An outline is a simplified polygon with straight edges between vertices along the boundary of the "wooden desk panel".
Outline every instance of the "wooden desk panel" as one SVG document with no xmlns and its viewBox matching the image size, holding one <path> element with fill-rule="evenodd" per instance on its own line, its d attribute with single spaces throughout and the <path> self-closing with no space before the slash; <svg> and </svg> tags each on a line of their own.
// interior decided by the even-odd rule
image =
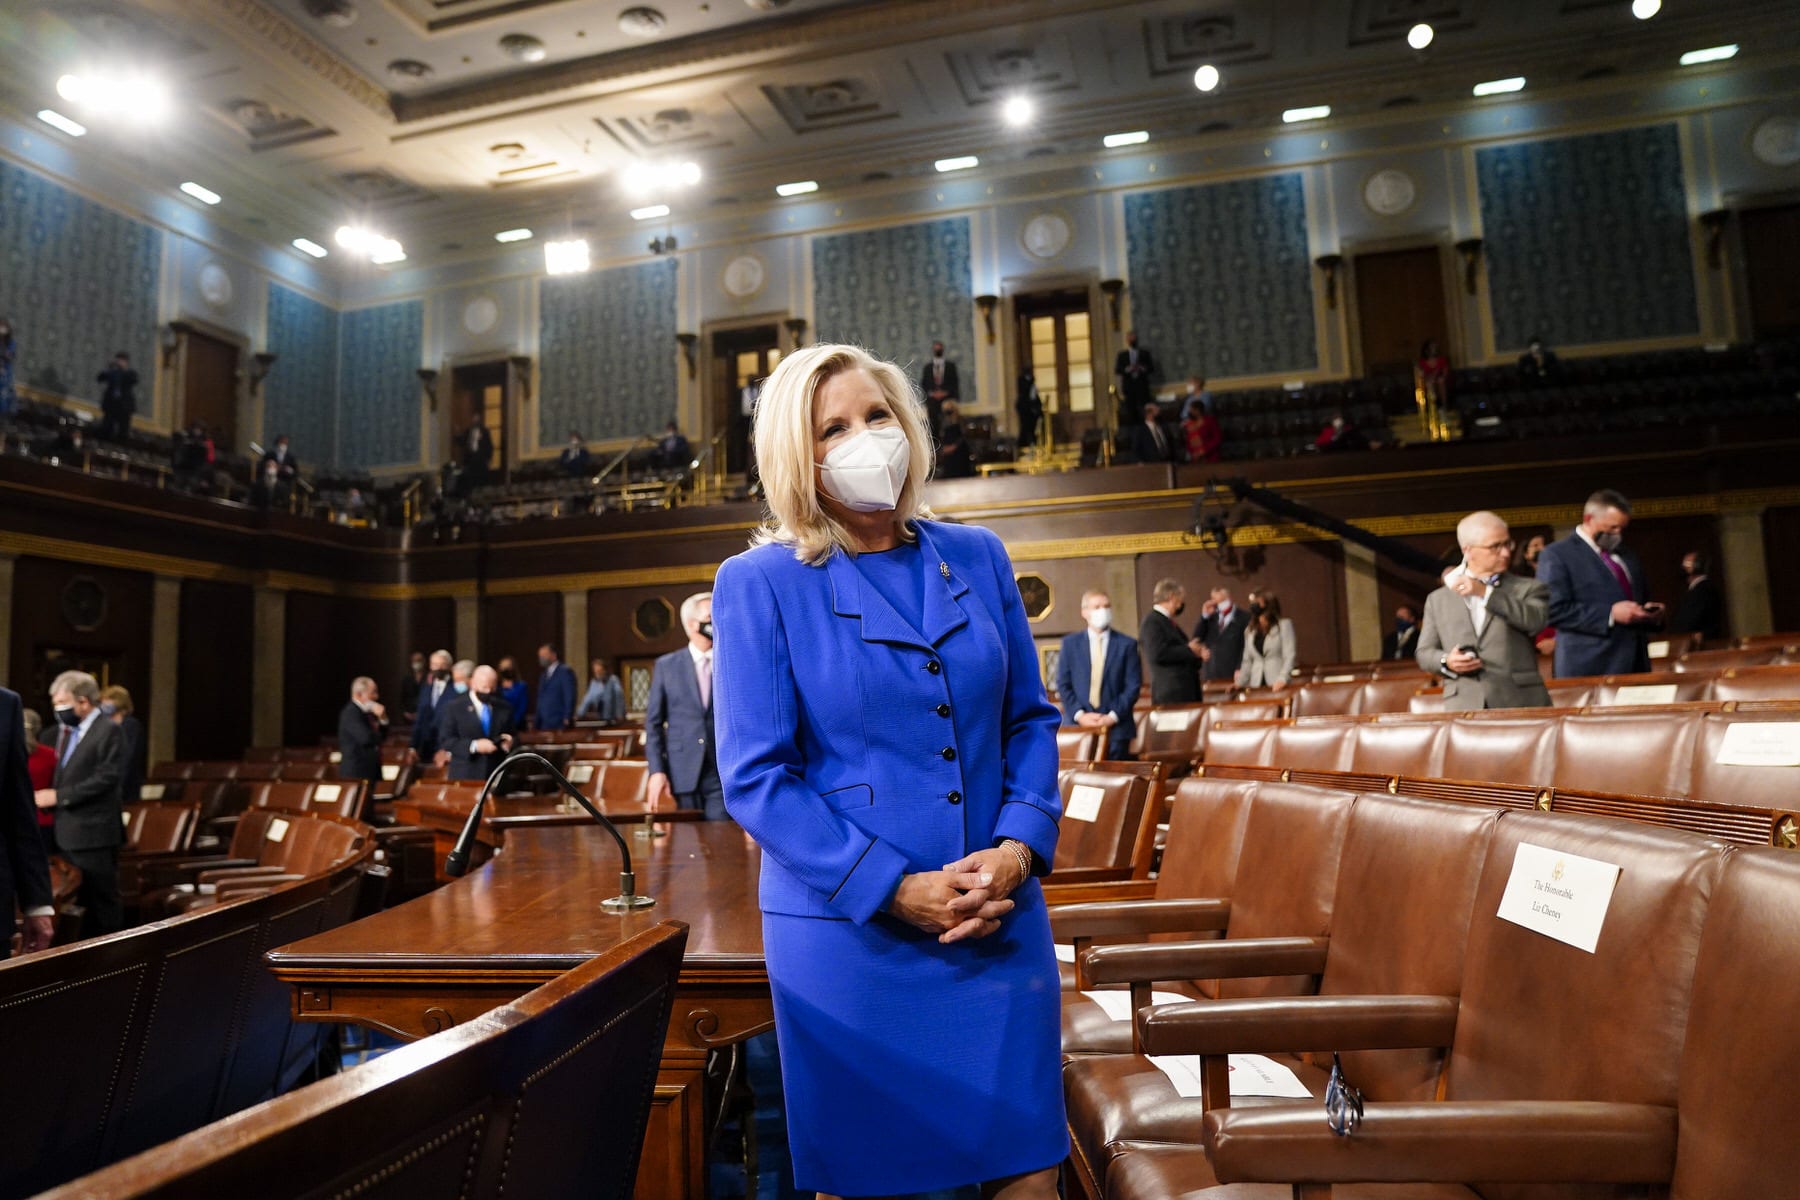
<svg viewBox="0 0 1800 1200">
<path fill-rule="evenodd" d="M 620 916 L 604 912 L 599 902 L 617 893 L 620 862 L 615 844 L 596 826 L 515 827 L 506 831 L 503 852 L 466 877 L 418 899 L 326 933 L 275 949 L 266 956 L 275 975 L 291 986 L 296 1019 L 357 1023 L 411 1040 L 478 1017 L 665 919 L 684 920 L 691 931 L 663 1055 L 637 1193 L 641 1200 L 705 1197 L 703 1080 L 706 1054 L 772 1028 L 773 1018 L 763 955 L 757 891 L 760 851 L 742 830 L 731 822 L 683 822 L 655 841 L 627 832 L 641 891 L 658 899 L 655 907 Z"/>
</svg>

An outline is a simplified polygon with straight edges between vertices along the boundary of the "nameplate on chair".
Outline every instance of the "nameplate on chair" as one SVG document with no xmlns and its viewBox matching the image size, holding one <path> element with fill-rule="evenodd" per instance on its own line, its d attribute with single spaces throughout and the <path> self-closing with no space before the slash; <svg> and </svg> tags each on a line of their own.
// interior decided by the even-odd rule
<svg viewBox="0 0 1800 1200">
<path fill-rule="evenodd" d="M 165 785 L 160 783 L 147 783 L 140 786 L 140 799 L 146 801 L 159 801 L 164 798 L 166 791 Z"/>
<path fill-rule="evenodd" d="M 1168 712 L 1158 711 L 1150 713 L 1151 726 L 1154 731 L 1159 733 L 1184 732 L 1190 729 L 1197 714 L 1194 710 Z"/>
<path fill-rule="evenodd" d="M 319 784 L 313 790 L 309 803 L 335 803 L 340 800 L 342 792 L 341 785 L 337 784 Z"/>
<path fill-rule="evenodd" d="M 1662 704 L 1672 703 L 1676 701 L 1678 688 L 1677 684 L 1654 684 L 1652 685 L 1627 685 L 1619 687 L 1615 695 L 1615 704 L 1620 706 Z"/>
<path fill-rule="evenodd" d="M 592 764 L 584 763 L 570 764 L 567 775 L 570 782 L 578 785 L 590 783 L 592 779 L 594 768 Z"/>
<path fill-rule="evenodd" d="M 328 756 L 329 763 L 334 764 L 338 764 L 342 762 L 342 755 L 341 751 L 332 751 Z"/>
<path fill-rule="evenodd" d="M 381 768 L 381 777 L 384 782 L 393 782 L 398 779 L 400 772 L 400 766 L 396 764 L 384 764 Z"/>
<path fill-rule="evenodd" d="M 1104 791 L 1101 787 L 1090 785 L 1075 785 L 1072 789 L 1064 811 L 1064 816 L 1069 819 L 1089 823 L 1096 821 L 1099 817 Z"/>
<path fill-rule="evenodd" d="M 1290 1068 L 1264 1056 L 1253 1054 L 1229 1054 L 1228 1058 L 1230 1093 L 1233 1099 L 1250 1096 L 1307 1099 L 1312 1095 Z M 1149 1061 L 1166 1075 L 1180 1097 L 1198 1099 L 1204 1095 L 1199 1056 L 1152 1056 Z"/>
<path fill-rule="evenodd" d="M 1337 674 L 1322 676 L 1317 682 L 1330 683 L 1350 682 L 1355 680 L 1357 676 L 1350 674 Z"/>
<path fill-rule="evenodd" d="M 123 827 L 127 830 L 131 827 L 133 813 L 128 812 L 123 812 L 121 815 Z"/>
<path fill-rule="evenodd" d="M 1652 659 L 1670 657 L 1671 643 L 1667 640 L 1658 640 L 1647 643 L 1647 656 Z"/>
<path fill-rule="evenodd" d="M 1595 951 L 1608 906 L 1621 870 L 1619 866 L 1523 842 L 1516 849 L 1514 864 L 1497 913 L 1500 918 L 1591 953 Z"/>
<path fill-rule="evenodd" d="M 1070 943 L 1058 943 L 1053 944 L 1057 961 L 1073 965 L 1075 961 L 1075 947 Z"/>
<path fill-rule="evenodd" d="M 265 834 L 266 841 L 279 843 L 284 840 L 290 826 L 289 821 L 283 818 L 274 818 L 270 822 Z"/>
<path fill-rule="evenodd" d="M 1800 765 L 1800 722 L 1757 722 L 1739 721 L 1728 726 L 1715 757 L 1717 765 L 1791 767 Z"/>
</svg>

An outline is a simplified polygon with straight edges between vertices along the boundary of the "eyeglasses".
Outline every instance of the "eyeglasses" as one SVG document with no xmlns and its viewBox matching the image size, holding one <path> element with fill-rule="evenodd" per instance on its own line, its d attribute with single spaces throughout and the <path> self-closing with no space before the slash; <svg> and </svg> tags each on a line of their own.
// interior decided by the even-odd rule
<svg viewBox="0 0 1800 1200">
<path fill-rule="evenodd" d="M 1517 547 L 1514 540 L 1510 538 L 1505 540 L 1483 545 L 1471 547 L 1473 549 L 1490 552 L 1511 551 Z"/>
</svg>

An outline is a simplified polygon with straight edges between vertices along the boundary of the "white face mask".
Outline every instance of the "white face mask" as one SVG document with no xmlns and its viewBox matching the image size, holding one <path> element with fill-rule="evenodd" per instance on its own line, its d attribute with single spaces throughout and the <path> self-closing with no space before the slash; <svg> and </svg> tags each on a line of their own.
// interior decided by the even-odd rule
<svg viewBox="0 0 1800 1200">
<path fill-rule="evenodd" d="M 907 479 L 911 451 L 904 431 L 897 426 L 866 428 L 828 451 L 821 465 L 821 487 L 829 495 L 851 510 L 861 512 L 892 510 L 896 507 Z"/>
<path fill-rule="evenodd" d="M 1087 615 L 1087 622 L 1090 628 L 1096 631 L 1103 631 L 1109 628 L 1112 622 L 1112 611 L 1110 607 L 1101 607 L 1091 610 Z"/>
</svg>

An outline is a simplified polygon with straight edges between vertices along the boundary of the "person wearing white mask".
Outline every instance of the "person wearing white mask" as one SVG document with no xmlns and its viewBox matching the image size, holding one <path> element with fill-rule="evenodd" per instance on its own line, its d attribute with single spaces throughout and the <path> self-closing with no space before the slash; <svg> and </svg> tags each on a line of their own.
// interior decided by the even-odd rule
<svg viewBox="0 0 1800 1200">
<path fill-rule="evenodd" d="M 770 516 L 749 550 L 720 566 L 712 595 L 717 752 L 728 812 L 763 849 L 760 896 L 796 1186 L 828 1197 L 910 1194 L 977 1184 L 1000 1200 L 1052 1200 L 1068 1145 L 1060 1079 L 1058 974 L 1040 877 L 1053 861 L 1061 808 L 1057 784 L 1056 709 L 1046 699 L 1033 638 L 1009 559 L 997 536 L 979 527 L 939 523 L 921 501 L 934 457 L 921 397 L 899 368 L 848 345 L 816 344 L 783 359 L 763 389 L 753 433 Z"/>
<path fill-rule="evenodd" d="M 1113 611 L 1109 594 L 1092 589 L 1081 596 L 1081 612 L 1086 628 L 1068 635 L 1062 643 L 1057 672 L 1057 688 L 1065 725 L 1107 730 L 1107 759 L 1128 760 L 1135 730 L 1134 709 L 1142 685 L 1142 667 L 1136 639 L 1112 629 Z"/>
</svg>

